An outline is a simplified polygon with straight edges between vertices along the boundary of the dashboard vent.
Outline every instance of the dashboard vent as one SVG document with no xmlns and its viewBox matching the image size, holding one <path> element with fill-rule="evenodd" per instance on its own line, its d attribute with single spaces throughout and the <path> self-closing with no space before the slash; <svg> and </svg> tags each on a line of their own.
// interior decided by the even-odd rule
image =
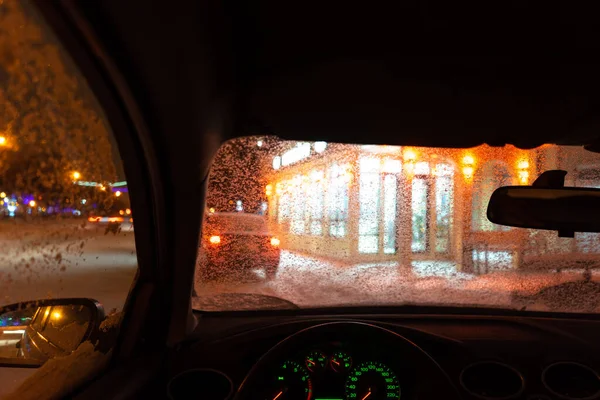
<svg viewBox="0 0 600 400">
<path fill-rule="evenodd" d="M 501 363 L 488 361 L 471 364 L 462 370 L 460 377 L 460 382 L 464 389 L 474 396 L 482 399 L 491 400 L 500 400 L 511 399 L 519 396 L 522 392 L 524 388 L 524 381 L 520 373 L 510 366 Z"/>
<path fill-rule="evenodd" d="M 200 397 L 204 400 L 226 400 L 230 398 L 233 392 L 233 384 L 230 378 L 222 372 L 212 369 L 191 369 L 183 372 L 171 379 L 167 388 L 168 396 L 170 400 L 181 400 L 193 398 L 197 398 L 193 394 L 198 392 L 199 388 L 202 388 L 202 393 Z"/>
<path fill-rule="evenodd" d="M 559 362 L 550 365 L 543 371 L 542 376 L 543 383 L 547 389 L 555 395 L 565 399 L 575 399 L 580 400 L 589 399 L 593 399 L 600 396 L 600 379 L 597 373 L 591 368 L 579 363 L 571 362 Z"/>
</svg>

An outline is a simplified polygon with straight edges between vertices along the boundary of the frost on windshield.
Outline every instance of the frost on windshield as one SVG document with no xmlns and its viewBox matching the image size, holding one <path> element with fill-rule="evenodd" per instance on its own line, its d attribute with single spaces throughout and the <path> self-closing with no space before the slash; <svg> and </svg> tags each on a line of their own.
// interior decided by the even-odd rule
<svg viewBox="0 0 600 400">
<path fill-rule="evenodd" d="M 547 145 L 531 150 L 522 150 L 509 145 L 502 147 L 481 146 L 469 149 L 450 149 L 286 141 L 267 136 L 239 138 L 225 143 L 215 158 L 209 180 L 203 228 L 198 248 L 194 301 L 194 308 L 208 310 L 248 309 L 244 301 L 248 294 L 269 296 L 262 302 L 253 302 L 255 308 L 274 308 L 269 299 L 279 298 L 303 307 L 362 305 L 404 305 L 477 306 L 523 310 L 597 312 L 600 305 L 600 287 L 597 270 L 600 265 L 600 235 L 593 233 L 577 233 L 574 238 L 559 238 L 556 232 L 512 228 L 491 223 L 486 216 L 487 204 L 493 191 L 500 186 L 530 185 L 540 173 L 554 168 L 568 171 L 565 186 L 600 187 L 600 158 L 580 147 Z M 247 229 L 250 223 L 264 223 L 265 230 Z"/>
</svg>

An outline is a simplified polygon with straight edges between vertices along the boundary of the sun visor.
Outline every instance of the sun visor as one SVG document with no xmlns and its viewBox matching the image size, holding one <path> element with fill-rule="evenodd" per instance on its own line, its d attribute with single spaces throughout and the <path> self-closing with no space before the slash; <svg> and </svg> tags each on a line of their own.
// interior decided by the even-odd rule
<svg viewBox="0 0 600 400">
<path fill-rule="evenodd" d="M 555 90 L 549 90 L 545 83 L 528 81 L 526 85 L 514 79 L 494 80 L 490 77 L 466 78 L 444 76 L 442 67 L 438 67 L 439 76 L 434 76 L 435 69 L 428 65 L 429 77 L 423 76 L 415 66 L 404 68 L 383 62 L 347 61 L 325 64 L 258 80 L 247 98 L 248 119 L 256 122 L 244 128 L 246 134 L 271 133 L 290 140 L 321 140 L 337 142 L 447 147 L 470 147 L 485 143 L 500 146 L 510 143 L 522 148 L 533 148 L 545 143 L 586 145 L 599 136 L 595 121 L 600 119 L 600 112 L 591 106 L 593 98 L 558 89 L 569 88 L 568 84 L 554 85 Z"/>
</svg>

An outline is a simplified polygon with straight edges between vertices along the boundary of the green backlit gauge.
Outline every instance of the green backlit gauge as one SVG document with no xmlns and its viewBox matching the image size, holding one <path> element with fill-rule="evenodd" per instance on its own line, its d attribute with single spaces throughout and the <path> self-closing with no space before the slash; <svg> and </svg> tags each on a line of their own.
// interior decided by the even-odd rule
<svg viewBox="0 0 600 400">
<path fill-rule="evenodd" d="M 352 364 L 352 358 L 347 354 L 341 351 L 338 351 L 331 356 L 330 363 L 332 369 L 336 372 L 344 374 L 351 370 Z"/>
<path fill-rule="evenodd" d="M 392 370 L 384 364 L 377 362 L 369 362 L 361 363 L 352 369 L 346 380 L 345 389 L 347 400 L 367 400 L 400 399 L 401 390 L 398 378 Z"/>
<path fill-rule="evenodd" d="M 306 367 L 309 371 L 314 373 L 323 371 L 326 367 L 328 362 L 328 358 L 324 354 L 319 351 L 312 351 L 307 354 L 305 359 L 305 363 Z"/>
<path fill-rule="evenodd" d="M 275 376 L 274 383 L 264 400 L 311 400 L 312 396 L 312 383 L 308 372 L 301 364 L 294 361 L 285 361 L 278 370 Z"/>
</svg>

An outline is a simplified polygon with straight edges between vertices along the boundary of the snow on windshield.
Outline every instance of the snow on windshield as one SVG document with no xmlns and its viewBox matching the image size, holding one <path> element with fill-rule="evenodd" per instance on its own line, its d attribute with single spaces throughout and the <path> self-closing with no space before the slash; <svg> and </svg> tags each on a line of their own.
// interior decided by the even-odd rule
<svg viewBox="0 0 600 400">
<path fill-rule="evenodd" d="M 209 179 L 203 235 L 200 240 L 196 272 L 194 308 L 209 310 L 227 310 L 249 308 L 230 300 L 218 303 L 220 293 L 266 295 L 288 301 L 302 307 L 417 304 L 484 307 L 548 311 L 597 312 L 600 305 L 600 235 L 591 233 L 577 233 L 574 238 L 559 238 L 555 232 L 504 227 L 491 223 L 486 217 L 487 203 L 496 187 L 512 185 L 530 185 L 541 172 L 553 169 L 568 170 L 565 186 L 600 187 L 600 157 L 579 147 L 547 145 L 531 150 L 523 150 L 511 146 L 452 149 L 393 146 L 349 145 L 321 142 L 293 142 L 267 136 L 235 139 L 224 144 L 215 159 Z M 263 217 L 269 234 L 256 235 L 238 228 L 238 235 L 220 235 L 211 229 L 210 219 L 221 213 Z"/>
</svg>

